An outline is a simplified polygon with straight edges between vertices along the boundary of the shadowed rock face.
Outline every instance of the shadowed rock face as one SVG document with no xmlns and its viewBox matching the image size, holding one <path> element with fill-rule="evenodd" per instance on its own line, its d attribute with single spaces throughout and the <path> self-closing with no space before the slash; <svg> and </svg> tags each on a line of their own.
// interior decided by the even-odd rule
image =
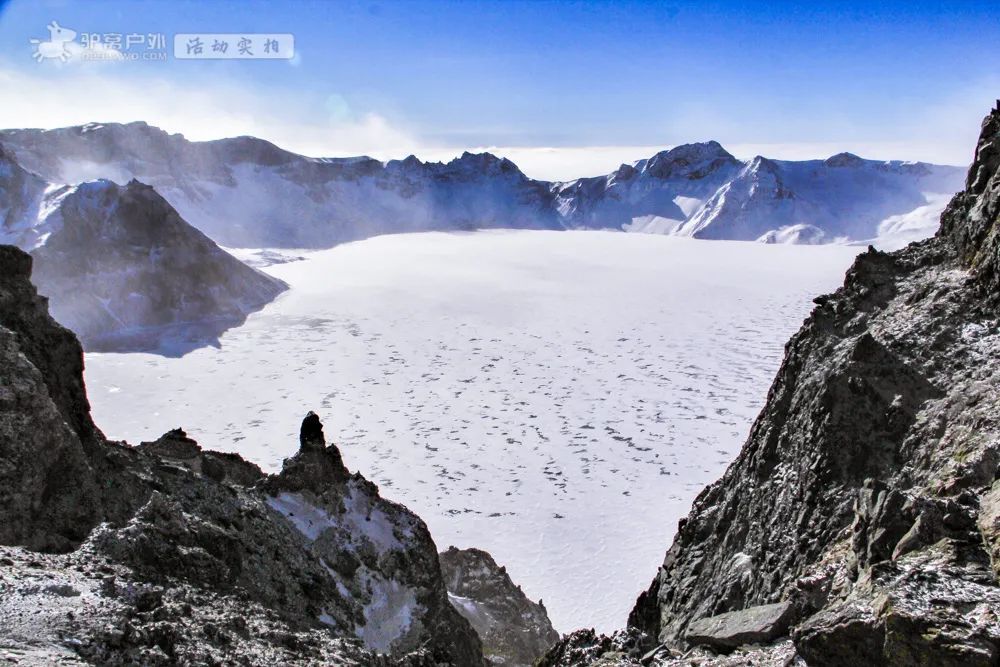
<svg viewBox="0 0 1000 667">
<path fill-rule="evenodd" d="M 31 246 L 36 237 L 31 228 L 27 223 L 37 219 L 46 196 L 47 183 L 41 177 L 24 169 L 17 161 L 12 153 L 0 146 L 0 243 L 10 243 L 21 246 Z"/>
<path fill-rule="evenodd" d="M 31 257 L 11 246 L 0 246 L 0 544 L 17 546 L 0 548 L 0 656 L 46 664 L 61 659 L 108 664 L 164 664 L 191 663 L 397 665 L 482 665 L 481 645 L 473 629 L 449 604 L 434 544 L 423 522 L 404 507 L 382 499 L 373 483 L 347 471 L 335 445 L 326 445 L 318 417 L 310 413 L 303 425 L 302 447 L 279 475 L 269 477 L 236 455 L 204 450 L 179 428 L 137 447 L 107 441 L 90 419 L 82 378 L 82 351 L 73 334 L 52 320 L 30 282 Z M 89 602 L 81 606 L 71 602 L 84 594 Z M 57 553 L 42 556 L 27 549 Z"/>
<path fill-rule="evenodd" d="M 649 590 L 641 595 L 629 619 L 630 630 L 614 639 L 635 657 L 661 643 L 646 662 L 685 665 L 672 650 L 705 640 L 706 630 L 769 604 L 790 608 L 791 635 L 743 658 L 758 665 L 781 664 L 791 650 L 813 666 L 870 665 L 994 665 L 1000 657 L 1000 589 L 995 571 L 998 540 L 995 481 L 1000 475 L 1000 332 L 1000 254 L 1000 107 L 986 118 L 964 193 L 957 194 L 945 212 L 938 236 L 889 255 L 872 250 L 858 257 L 838 292 L 816 299 L 817 307 L 786 347 L 785 358 L 747 442 L 722 479 L 701 492 L 683 521 Z M 606 654 L 616 647 L 576 634 L 550 654 L 550 664 L 592 664 L 596 658 L 565 659 L 566 655 Z"/>
<path fill-rule="evenodd" d="M 242 323 L 247 315 L 273 299 L 287 287 L 280 281 L 247 266 L 221 250 L 214 242 L 185 222 L 155 190 L 134 180 L 124 187 L 106 180 L 81 184 L 62 198 L 47 224 L 51 234 L 33 252 L 36 261 L 35 278 L 41 291 L 50 298 L 54 317 L 79 335 L 88 349 L 106 351 L 156 350 L 177 354 L 214 339 L 228 328 Z M 177 336 L 196 330 L 201 334 L 193 337 Z"/>
<path fill-rule="evenodd" d="M 477 549 L 458 550 L 455 546 L 440 554 L 442 569 L 452 605 L 471 623 L 483 641 L 484 655 L 491 664 L 521 667 L 531 667 L 540 656 L 560 638 L 553 628 L 541 601 L 534 603 L 512 582 L 505 569 L 499 566 L 488 553 Z"/>
<path fill-rule="evenodd" d="M 96 476 L 87 454 L 97 446 L 101 436 L 91 420 L 82 382 L 83 352 L 72 333 L 58 325 L 47 315 L 44 298 L 39 297 L 29 281 L 32 262 L 30 256 L 10 246 L 0 246 L 0 423 L 0 531 L 0 543 L 24 544 L 36 549 L 65 550 L 80 542 L 102 516 Z"/>
</svg>

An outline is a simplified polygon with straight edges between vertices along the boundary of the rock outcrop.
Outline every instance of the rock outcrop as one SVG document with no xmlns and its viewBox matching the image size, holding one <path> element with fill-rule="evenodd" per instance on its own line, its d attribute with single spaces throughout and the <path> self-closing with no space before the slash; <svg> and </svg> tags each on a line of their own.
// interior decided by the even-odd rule
<svg viewBox="0 0 1000 667">
<path fill-rule="evenodd" d="M 700 646 L 704 646 L 724 652 L 748 644 L 765 644 L 786 634 L 794 614 L 794 608 L 788 601 L 747 608 L 693 621 L 687 628 L 685 638 L 689 643 Z"/>
<path fill-rule="evenodd" d="M 451 547 L 439 555 L 442 569 L 452 605 L 470 622 L 482 640 L 484 655 L 491 664 L 515 667 L 531 667 L 539 657 L 560 638 L 552 626 L 542 601 L 536 603 L 529 600 L 520 587 L 512 582 L 504 567 L 499 566 L 488 552 L 476 549 L 459 549 Z"/>
<path fill-rule="evenodd" d="M 700 493 L 648 591 L 641 595 L 629 619 L 630 631 L 614 638 L 634 655 L 653 649 L 646 662 L 673 664 L 675 649 L 706 642 L 721 650 L 756 641 L 773 643 L 751 652 L 746 664 L 784 664 L 780 660 L 802 658 L 812 667 L 858 665 L 995 665 L 1000 658 L 1000 596 L 996 568 L 997 533 L 995 480 L 1000 476 L 1000 331 L 1000 105 L 986 119 L 965 190 L 954 197 L 943 215 L 938 236 L 889 255 L 871 249 L 857 258 L 840 291 L 816 299 L 817 307 L 786 347 L 786 356 L 743 450 L 721 480 Z M 709 628 L 764 606 L 779 605 L 791 632 L 779 638 L 780 630 L 722 644 L 706 640 Z M 591 664 L 612 652 L 605 639 L 575 635 L 552 650 L 550 664 Z M 568 662 L 555 660 L 572 652 L 597 655 Z"/>
<path fill-rule="evenodd" d="M 267 506 L 284 518 L 300 535 L 304 551 L 321 565 L 341 596 L 357 604 L 350 617 L 324 620 L 361 638 L 369 648 L 383 652 L 405 652 L 428 646 L 462 666 L 482 663 L 481 641 L 471 626 L 451 607 L 433 540 L 424 522 L 403 506 L 381 498 L 376 486 L 357 473 L 350 475 L 335 444 L 327 445 L 319 418 L 311 411 L 302 423 L 299 453 L 284 462 L 282 473 L 268 478 L 262 485 Z M 333 614 L 326 606 L 320 618 Z"/>
<path fill-rule="evenodd" d="M 83 352 L 72 333 L 56 323 L 46 312 L 46 303 L 29 282 L 32 257 L 10 246 L 0 246 L 0 365 L 3 380 L 0 393 L 0 544 L 23 544 L 36 549 L 66 550 L 83 540 L 103 514 L 97 479 L 88 454 L 102 437 L 90 419 L 89 408 L 82 386 Z"/>
<path fill-rule="evenodd" d="M 16 248 L 0 245 L 0 543 L 8 545 L 0 555 L 0 656 L 43 665 L 59 660 L 112 664 L 238 664 L 482 665 L 481 642 L 468 622 L 449 604 L 435 546 L 423 522 L 404 507 L 380 498 L 377 488 L 357 473 L 349 474 L 336 447 L 325 443 L 319 418 L 311 412 L 303 423 L 300 449 L 280 474 L 269 476 L 236 455 L 204 450 L 179 428 L 137 447 L 107 441 L 91 420 L 82 378 L 83 352 L 73 334 L 53 321 L 29 280 L 32 258 Z"/>
</svg>

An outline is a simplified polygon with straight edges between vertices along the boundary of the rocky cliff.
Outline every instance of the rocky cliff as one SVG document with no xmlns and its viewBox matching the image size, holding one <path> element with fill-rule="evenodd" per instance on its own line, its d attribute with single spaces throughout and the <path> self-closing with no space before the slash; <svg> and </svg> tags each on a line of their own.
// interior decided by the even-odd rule
<svg viewBox="0 0 1000 667">
<path fill-rule="evenodd" d="M 1000 659 L 1000 409 L 998 349 L 1000 345 L 1000 105 L 986 118 L 965 187 L 946 207 L 938 236 L 889 255 L 873 250 L 859 256 L 838 292 L 816 299 L 817 307 L 786 347 L 786 356 L 741 453 L 722 478 L 699 494 L 648 590 L 641 595 L 629 619 L 630 630 L 611 639 L 578 632 L 551 651 L 543 665 L 628 664 L 689 664 L 695 655 L 702 664 L 788 664 L 801 659 L 811 666 L 884 665 L 996 665 Z"/>
<path fill-rule="evenodd" d="M 83 354 L 77 339 L 48 316 L 45 301 L 30 284 L 31 257 L 11 246 L 0 246 L 0 545 L 0 589 L 0 656 L 32 664 L 81 661 L 103 664 L 269 664 L 478 665 L 483 662 L 480 638 L 449 602 L 434 543 L 422 521 L 405 508 L 381 498 L 375 485 L 347 470 L 335 445 L 326 444 L 318 417 L 310 414 L 303 423 L 299 449 L 279 474 L 268 476 L 235 455 L 204 450 L 179 429 L 138 447 L 107 441 L 91 420 L 82 378 Z"/>
<path fill-rule="evenodd" d="M 472 624 L 482 640 L 485 655 L 490 664 L 514 667 L 530 667 L 560 638 L 552 626 L 542 601 L 536 603 L 528 599 L 520 587 L 512 582 L 504 567 L 499 566 L 489 554 L 479 549 L 459 549 L 452 547 L 440 554 L 441 565 L 452 605 Z"/>
</svg>

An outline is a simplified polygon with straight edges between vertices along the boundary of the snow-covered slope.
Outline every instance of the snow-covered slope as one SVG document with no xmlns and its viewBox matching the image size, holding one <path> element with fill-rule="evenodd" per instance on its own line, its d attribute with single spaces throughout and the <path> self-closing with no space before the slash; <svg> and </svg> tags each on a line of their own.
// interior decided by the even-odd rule
<svg viewBox="0 0 1000 667">
<path fill-rule="evenodd" d="M 567 226 L 573 228 L 617 228 L 629 231 L 651 231 L 670 234 L 700 206 L 739 171 L 741 163 L 715 141 L 705 143 L 683 145 L 630 165 L 623 165 L 615 172 L 606 176 L 581 179 L 552 187 L 557 196 L 556 204 Z M 648 224 L 651 217 L 659 219 L 661 227 L 651 230 Z M 663 224 L 663 220 L 675 222 L 673 226 Z"/>
<path fill-rule="evenodd" d="M 796 247 L 603 232 L 490 231 L 471 234 L 434 233 L 386 236 L 305 255 L 305 260 L 273 265 L 265 270 L 289 283 L 289 292 L 222 337 L 220 348 L 205 347 L 177 360 L 145 354 L 87 354 L 86 379 L 94 414 L 110 437 L 140 441 L 182 424 L 198 440 L 232 448 L 269 470 L 277 470 L 299 425 L 293 416 L 311 407 L 323 413 L 328 437 L 387 494 L 419 512 L 439 545 L 486 548 L 533 600 L 542 599 L 556 629 L 618 628 L 663 556 L 663 548 L 697 492 L 728 465 L 762 403 L 786 341 L 812 307 L 811 297 L 837 286 L 858 248 L 839 246 Z"/>
<path fill-rule="evenodd" d="M 940 200 L 936 195 L 953 193 L 961 185 L 961 170 L 922 163 L 878 162 L 843 153 L 824 160 L 798 162 L 770 160 L 759 155 L 743 166 L 732 180 L 721 188 L 679 228 L 679 233 L 697 238 L 805 242 L 809 243 L 867 239 L 877 236 L 881 224 L 889 217 L 903 215 Z"/>
<path fill-rule="evenodd" d="M 74 182 L 99 177 L 123 182 L 135 177 L 154 186 L 188 221 L 224 245 L 238 247 L 324 247 L 386 233 L 489 228 L 566 229 L 609 229 L 708 238 L 793 243 L 871 240 L 888 218 L 909 215 L 930 204 L 936 212 L 941 194 L 951 194 L 960 187 L 964 169 L 919 163 L 870 161 L 845 153 L 823 160 L 796 162 L 770 160 L 760 156 L 743 163 L 714 141 L 679 146 L 598 177 L 555 184 L 529 179 L 511 161 L 488 154 L 466 154 L 448 163 L 424 163 L 414 157 L 383 163 L 367 157 L 312 159 L 289 152 L 253 136 L 195 143 L 143 123 L 90 125 L 52 130 L 3 130 L 0 140 L 26 167 L 52 182 Z"/>
<path fill-rule="evenodd" d="M 281 281 L 248 266 L 226 253 L 206 236 L 186 223 L 153 188 L 133 180 L 123 187 L 105 179 L 58 190 L 60 194 L 47 200 L 51 205 L 33 226 L 22 226 L 19 237 L 23 248 L 31 250 L 35 263 L 34 277 L 41 293 L 49 297 L 52 315 L 61 323 L 74 330 L 89 349 L 159 349 L 175 334 L 168 327 L 176 325 L 188 340 L 171 341 L 166 353 L 186 351 L 185 345 L 198 344 L 245 320 L 246 315 L 270 301 L 287 287 Z"/>
<path fill-rule="evenodd" d="M 48 216 L 69 190 L 68 186 L 53 185 L 22 167 L 10 153 L 0 146 L 0 244 L 16 245 L 26 250 L 31 250 L 41 244 L 51 231 L 46 223 Z"/>
</svg>

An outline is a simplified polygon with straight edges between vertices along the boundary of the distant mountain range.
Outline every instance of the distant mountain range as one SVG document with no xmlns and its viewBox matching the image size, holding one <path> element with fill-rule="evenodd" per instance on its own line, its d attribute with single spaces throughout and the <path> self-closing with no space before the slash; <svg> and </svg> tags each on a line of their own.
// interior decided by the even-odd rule
<svg viewBox="0 0 1000 667">
<path fill-rule="evenodd" d="M 511 161 L 488 154 L 465 154 L 447 163 L 425 163 L 414 157 L 383 162 L 368 157 L 315 159 L 298 155 L 251 136 L 196 143 L 138 121 L 130 124 L 93 124 L 47 131 L 31 129 L 0 131 L 0 141 L 23 167 L 51 183 L 76 183 L 100 177 L 121 183 L 136 179 L 153 186 L 186 220 L 218 242 L 231 247 L 324 247 L 386 233 L 491 228 L 548 229 L 603 229 L 672 234 L 701 238 L 803 243 L 862 241 L 878 237 L 891 222 L 929 205 L 943 208 L 944 196 L 960 189 L 965 168 L 920 163 L 871 161 L 845 152 L 825 160 L 783 161 L 759 157 L 741 162 L 715 141 L 678 146 L 602 176 L 557 183 L 529 179 Z M 919 218 L 935 223 L 934 211 Z M 934 228 L 916 231 L 929 236 Z"/>
<path fill-rule="evenodd" d="M 447 163 L 425 163 L 413 157 L 385 162 L 366 157 L 317 159 L 301 156 L 251 136 L 196 143 L 141 122 L 125 124 L 90 124 L 53 130 L 24 129 L 0 131 L 0 243 L 15 244 L 35 256 L 37 281 L 58 320 L 75 330 L 89 350 L 153 350 L 176 355 L 213 340 L 284 290 L 286 285 L 245 264 L 217 246 L 216 242 L 232 248 L 322 248 L 387 233 L 494 228 L 539 229 L 604 229 L 774 243 L 860 242 L 893 236 L 879 245 L 897 245 L 933 234 L 941 208 L 962 183 L 962 168 L 919 163 L 870 161 L 845 152 L 825 160 L 790 162 L 757 157 L 743 163 L 714 141 L 678 146 L 602 176 L 557 183 L 529 179 L 512 161 L 489 154 L 465 154 Z"/>
</svg>

